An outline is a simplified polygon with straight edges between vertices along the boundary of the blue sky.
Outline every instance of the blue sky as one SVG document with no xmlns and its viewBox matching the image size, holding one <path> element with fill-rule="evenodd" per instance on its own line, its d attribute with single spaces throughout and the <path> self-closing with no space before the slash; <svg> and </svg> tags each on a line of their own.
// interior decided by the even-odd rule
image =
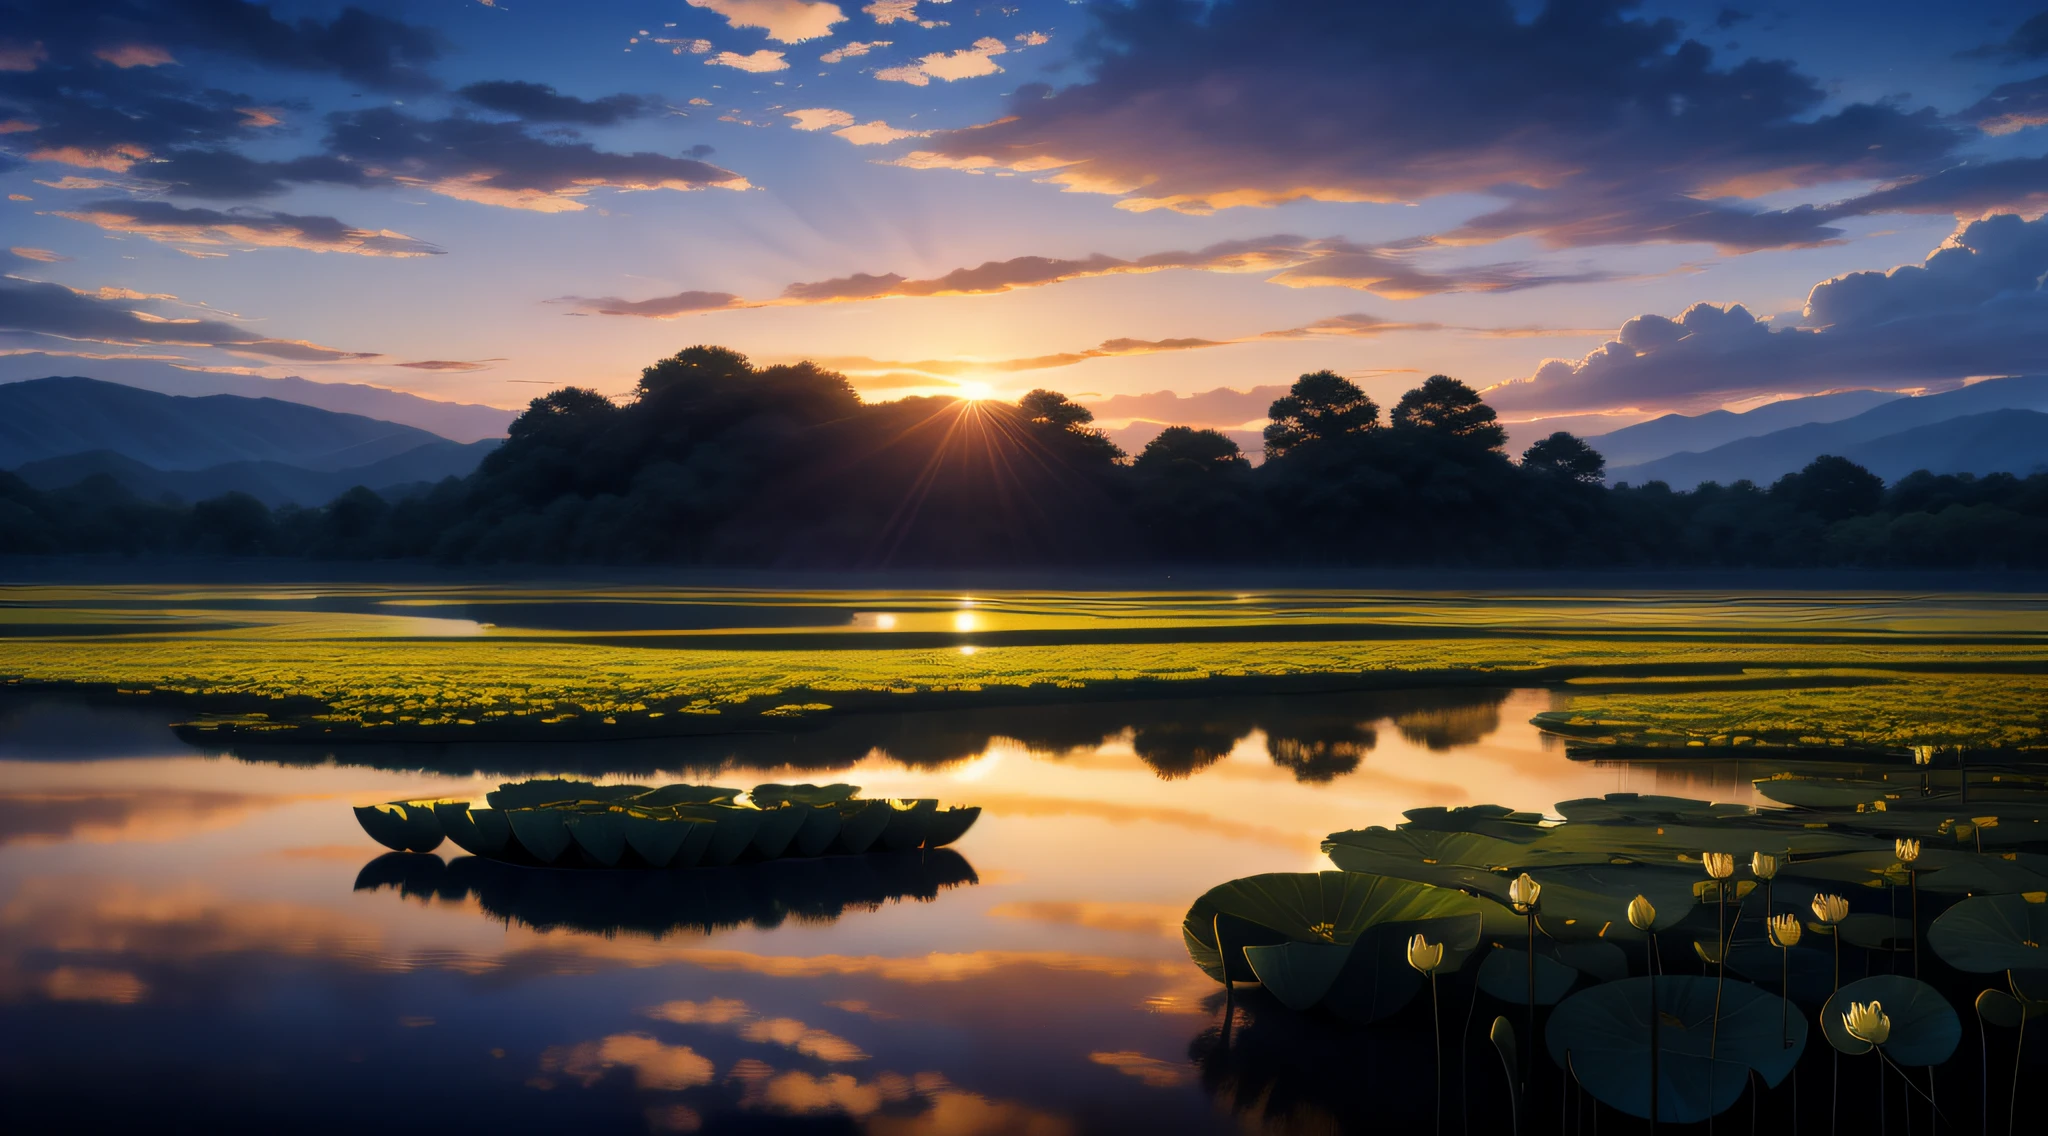
<svg viewBox="0 0 2048 1136">
<path fill-rule="evenodd" d="M 930 392 L 1012 395 L 1038 385 L 1086 396 L 1269 386 L 1330 366 L 1386 397 L 1437 371 L 1483 386 L 1508 417 L 1637 416 L 1858 386 L 1917 389 L 2048 367 L 2040 279 L 2047 271 L 2048 13 L 2035 3 L 1781 5 L 1405 3 L 1116 4 L 759 0 L 260 5 L 224 0 L 72 0 L 0 5 L 0 158 L 9 278 L 0 289 L 0 350 L 170 357 L 190 366 L 374 383 L 437 398 L 515 406 L 552 384 L 624 392 L 645 363 L 695 342 L 725 343 L 764 361 L 812 357 L 846 370 L 869 399 Z"/>
</svg>

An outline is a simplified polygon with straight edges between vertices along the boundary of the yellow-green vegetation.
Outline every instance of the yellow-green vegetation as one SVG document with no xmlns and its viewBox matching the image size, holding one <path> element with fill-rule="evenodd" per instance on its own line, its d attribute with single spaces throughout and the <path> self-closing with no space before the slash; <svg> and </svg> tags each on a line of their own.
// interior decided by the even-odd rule
<svg viewBox="0 0 2048 1136">
<path fill-rule="evenodd" d="M 523 589 L 352 587 L 13 587 L 0 592 L 0 682 L 75 687 L 169 699 L 192 707 L 202 727 L 282 736 L 473 736 L 549 732 L 642 735 L 772 727 L 837 711 L 1001 700 L 1120 696 L 1201 681 L 1243 691 L 1431 683 L 1556 684 L 1575 696 L 1551 725 L 1564 734 L 1606 744 L 1962 744 L 2030 749 L 2048 739 L 2048 615 L 2032 597 L 1987 595 L 1613 593 L 1101 592 L 773 591 L 696 588 Z"/>
</svg>

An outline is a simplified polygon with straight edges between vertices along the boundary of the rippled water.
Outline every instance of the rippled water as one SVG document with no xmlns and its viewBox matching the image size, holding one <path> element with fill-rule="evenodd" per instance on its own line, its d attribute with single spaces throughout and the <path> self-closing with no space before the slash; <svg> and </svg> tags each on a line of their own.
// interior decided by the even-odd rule
<svg viewBox="0 0 2048 1136">
<path fill-rule="evenodd" d="M 892 715 L 790 737 L 607 746 L 207 753 L 176 740 L 166 712 L 20 697 L 0 710 L 0 1089 L 25 1130 L 161 1125 L 199 1130 L 679 1131 L 856 1129 L 878 1133 L 1327 1130 L 1335 1117 L 1388 1092 L 1421 1055 L 1389 1055 L 1372 1069 L 1310 1071 L 1333 1051 L 1301 1033 L 1249 1030 L 1219 1051 L 1220 989 L 1189 964 L 1177 926 L 1190 901 L 1217 882 L 1258 871 L 1326 869 L 1318 842 L 1332 830 L 1396 822 L 1407 807 L 1488 801 L 1537 810 L 1569 797 L 1631 789 L 1749 800 L 1748 772 L 1731 764 L 1647 769 L 1574 762 L 1527 723 L 1552 697 L 1534 690 L 1472 690 Z M 636 780 L 851 780 L 872 796 L 927 796 L 984 806 L 983 820 L 947 854 L 611 876 L 510 868 L 459 857 L 388 855 L 358 829 L 348 805 L 402 797 L 478 793 L 527 772 L 618 770 Z M 746 763 L 707 776 L 705 763 Z"/>
</svg>

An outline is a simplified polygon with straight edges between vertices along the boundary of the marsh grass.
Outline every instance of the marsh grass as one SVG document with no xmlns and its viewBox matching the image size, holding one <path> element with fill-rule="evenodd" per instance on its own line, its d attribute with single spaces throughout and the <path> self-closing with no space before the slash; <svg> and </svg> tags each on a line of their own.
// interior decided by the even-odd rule
<svg viewBox="0 0 2048 1136">
<path fill-rule="evenodd" d="M 0 683 L 80 689 L 168 701 L 194 712 L 193 728 L 221 734 L 328 739 L 559 736 L 661 736 L 773 729 L 846 712 L 1115 698 L 1360 689 L 1405 685 L 1554 684 L 1563 708 L 1541 724 L 1587 746 L 1673 747 L 1770 745 L 1892 747 L 1925 742 L 2027 751 L 2048 744 L 2048 613 L 2026 596 L 1718 593 L 1000 592 L 621 589 L 108 586 L 7 588 L 0 601 Z M 657 614 L 649 629 L 593 630 L 579 613 L 627 603 Z M 497 611 L 546 626 L 494 625 Z"/>
</svg>

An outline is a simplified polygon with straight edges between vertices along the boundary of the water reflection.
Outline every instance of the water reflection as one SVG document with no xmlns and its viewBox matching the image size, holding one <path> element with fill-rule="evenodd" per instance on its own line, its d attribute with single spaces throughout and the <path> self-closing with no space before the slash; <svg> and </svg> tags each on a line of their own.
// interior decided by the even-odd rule
<svg viewBox="0 0 2048 1136">
<path fill-rule="evenodd" d="M 949 848 L 929 851 L 799 859 L 686 870 L 595 872 L 522 867 L 464 855 L 448 862 L 433 854 L 388 853 L 365 864 L 353 884 L 357 892 L 391 888 L 410 898 L 462 901 L 473 897 L 486 914 L 544 931 L 563 928 L 605 935 L 628 931 L 659 938 L 679 930 L 707 934 L 744 926 L 770 930 L 789 920 L 814 923 L 834 921 L 849 909 L 875 911 L 892 902 L 935 900 L 943 890 L 979 883 L 971 864 Z"/>
<path fill-rule="evenodd" d="M 1405 808 L 1496 800 L 1525 809 L 1620 789 L 1672 792 L 1706 777 L 1748 797 L 1739 777 L 1714 764 L 1600 765 L 1546 746 L 1528 719 L 1552 704 L 1546 691 L 1457 690 L 1018 707 L 855 717 L 785 734 L 647 743 L 237 750 L 230 761 L 181 744 L 156 712 L 13 694 L 0 721 L 44 724 L 0 743 L 0 1084 L 11 1132 L 164 1126 L 206 1130 L 588 1132 L 804 1130 L 882 1133 L 1319 1130 L 1399 1118 L 1398 1081 L 1425 1083 L 1427 1049 L 1401 1048 L 1260 1013 L 1255 996 L 1242 996 L 1228 1052 L 1201 1040 L 1220 1021 L 1215 986 L 1189 965 L 1177 924 L 1191 899 L 1225 877 L 1328 866 L 1318 846 L 1326 832 L 1397 821 Z M 512 776 L 559 773 L 627 780 L 708 778 L 740 765 L 754 781 L 850 780 L 874 796 L 936 796 L 986 807 L 956 855 L 761 864 L 728 873 L 565 873 L 433 857 L 380 856 L 347 806 L 410 797 L 477 794 Z"/>
<path fill-rule="evenodd" d="M 1479 743 L 1501 726 L 1500 708 L 1512 692 L 1501 688 L 1444 689 L 992 707 L 966 710 L 840 716 L 812 729 L 777 733 L 608 741 L 600 744 L 555 742 L 363 744 L 342 747 L 235 743 L 225 751 L 247 760 L 293 765 L 340 763 L 456 774 L 512 775 L 544 770 L 600 775 L 786 767 L 810 771 L 842 770 L 873 754 L 919 768 L 945 768 L 980 755 L 1000 738 L 1038 756 L 1060 757 L 1121 740 L 1164 780 L 1187 778 L 1215 764 L 1254 737 L 1261 737 L 1274 765 L 1313 785 L 1353 773 L 1379 743 L 1376 723 L 1389 722 L 1411 743 L 1438 752 Z"/>
</svg>

